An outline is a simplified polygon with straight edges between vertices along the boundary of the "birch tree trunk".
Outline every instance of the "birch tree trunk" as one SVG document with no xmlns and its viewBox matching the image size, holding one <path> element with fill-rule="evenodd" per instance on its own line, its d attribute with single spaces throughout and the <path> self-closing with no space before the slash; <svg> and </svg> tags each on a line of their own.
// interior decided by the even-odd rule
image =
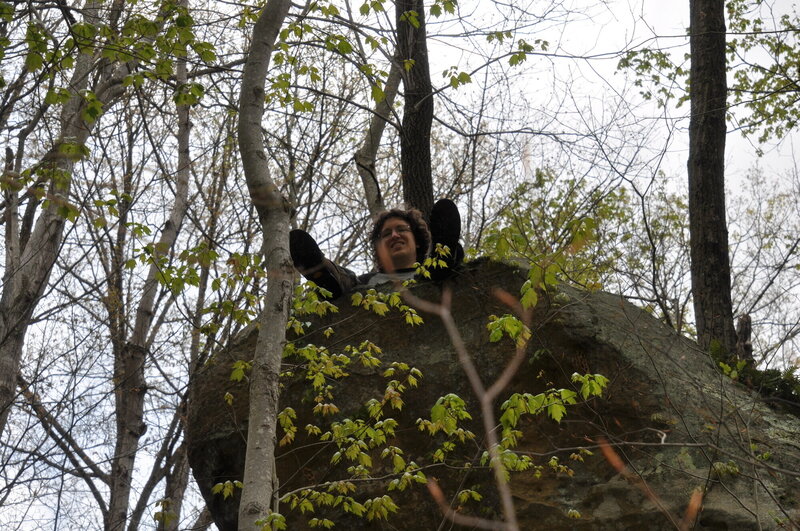
<svg viewBox="0 0 800 531">
<path fill-rule="evenodd" d="M 253 530 L 257 521 L 268 517 L 273 490 L 274 464 L 279 387 L 278 380 L 285 337 L 285 327 L 291 302 L 293 269 L 288 250 L 289 210 L 270 174 L 261 131 L 264 108 L 265 82 L 271 55 L 281 26 L 292 4 L 287 0 L 269 0 L 261 12 L 254 27 L 251 46 L 244 69 L 239 106 L 238 140 L 248 190 L 262 226 L 267 285 L 264 310 L 259 317 L 259 332 L 250 380 L 250 397 L 247 444 L 243 488 L 239 510 L 239 530 Z"/>
</svg>

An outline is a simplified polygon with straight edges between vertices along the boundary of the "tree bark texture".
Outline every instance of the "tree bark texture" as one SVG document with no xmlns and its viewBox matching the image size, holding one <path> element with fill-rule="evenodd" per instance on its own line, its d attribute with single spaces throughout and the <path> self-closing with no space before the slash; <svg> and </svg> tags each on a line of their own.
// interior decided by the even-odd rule
<svg viewBox="0 0 800 531">
<path fill-rule="evenodd" d="M 401 166 L 404 200 L 407 206 L 419 209 L 428 219 L 433 205 L 433 193 L 430 142 L 430 138 L 434 107 L 427 49 L 423 0 L 396 0 L 397 50 L 402 74 L 404 91 L 404 111 L 401 132 Z"/>
<path fill-rule="evenodd" d="M 271 55 L 281 26 L 292 4 L 287 0 L 269 0 L 254 26 L 252 43 L 244 69 L 239 106 L 238 140 L 246 180 L 251 199 L 257 210 L 262 226 L 267 286 L 263 312 L 259 317 L 259 332 L 250 379 L 250 398 L 247 443 L 243 487 L 239 510 L 239 529 L 251 531 L 256 522 L 268 516 L 273 492 L 274 464 L 274 451 L 276 443 L 280 365 L 285 338 L 285 327 L 291 302 L 293 269 L 288 250 L 289 208 L 271 177 L 264 148 L 261 125 L 264 108 L 264 88 Z"/>
<path fill-rule="evenodd" d="M 395 57 L 384 87 L 384 100 L 376 104 L 374 113 L 371 118 L 369 128 L 365 136 L 364 143 L 357 152 L 354 158 L 365 192 L 365 196 L 370 214 L 375 219 L 385 208 L 376 173 L 375 161 L 380 144 L 394 100 L 397 94 L 401 77 L 401 66 Z"/>
<path fill-rule="evenodd" d="M 723 0 L 690 0 L 691 48 L 690 92 L 691 101 L 690 146 L 688 165 L 689 195 L 689 214 L 692 290 L 699 343 L 705 350 L 717 345 L 729 354 L 734 352 L 736 340 L 732 311 L 730 269 L 725 203 L 724 174 L 724 162 L 726 131 L 726 107 L 725 4 Z"/>
<path fill-rule="evenodd" d="M 171 471 L 166 478 L 165 495 L 166 505 L 165 509 L 169 511 L 170 516 L 158 523 L 157 531 L 178 531 L 179 529 L 182 505 L 186 489 L 188 485 L 190 471 L 189 467 L 186 446 L 184 442 L 177 450 L 175 455 L 176 459 Z"/>
</svg>

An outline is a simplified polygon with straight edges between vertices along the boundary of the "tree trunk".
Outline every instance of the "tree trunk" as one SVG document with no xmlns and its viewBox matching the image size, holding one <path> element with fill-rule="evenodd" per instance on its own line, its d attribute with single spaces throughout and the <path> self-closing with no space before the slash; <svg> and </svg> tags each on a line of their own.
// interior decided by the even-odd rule
<svg viewBox="0 0 800 531">
<path fill-rule="evenodd" d="M 365 190 L 367 205 L 373 220 L 385 209 L 376 173 L 375 162 L 383 133 L 396 96 L 401 78 L 401 66 L 395 57 L 384 87 L 384 99 L 376 104 L 374 113 L 370 120 L 370 125 L 362 146 L 356 153 L 354 159 Z"/>
<path fill-rule="evenodd" d="M 116 416 L 116 439 L 114 455 L 112 459 L 109 511 L 106 529 L 113 531 L 123 531 L 126 526 L 132 478 L 139 439 L 147 431 L 143 418 L 143 410 L 146 387 L 144 375 L 144 365 L 147 352 L 145 347 L 130 342 L 123 345 L 119 350 L 115 349 L 115 368 L 114 372 Z"/>
<path fill-rule="evenodd" d="M 262 227 L 267 283 L 264 311 L 259 317 L 259 332 L 250 379 L 250 400 L 245 468 L 238 524 L 240 530 L 253 530 L 256 522 L 268 516 L 273 493 L 274 463 L 279 386 L 278 379 L 292 292 L 293 269 L 288 250 L 289 208 L 271 177 L 265 153 L 261 125 L 264 108 L 264 87 L 270 59 L 278 33 L 291 5 L 288 0 L 269 0 L 254 26 L 252 43 L 244 69 L 239 107 L 238 141 L 246 180 L 251 199 L 257 210 Z"/>
<path fill-rule="evenodd" d="M 6 238 L 6 264 L 0 301 L 0 436 L 3 432 L 15 397 L 25 335 L 31 317 L 46 286 L 62 242 L 66 218 L 60 210 L 68 202 L 74 161 L 59 151 L 64 143 L 84 145 L 93 126 L 82 119 L 83 98 L 81 92 L 87 88 L 93 61 L 91 56 L 79 54 L 70 82 L 72 96 L 63 106 L 60 118 L 60 137 L 41 161 L 42 167 L 52 169 L 54 174 L 63 177 L 51 182 L 48 192 L 49 205 L 43 208 L 33 228 L 23 223 L 21 227 L 17 224 L 15 209 L 11 209 L 7 215 Z M 85 16 L 90 19 L 96 16 L 96 6 L 90 3 L 85 10 Z M 9 204 L 14 206 L 16 197 Z"/>
<path fill-rule="evenodd" d="M 692 290 L 699 343 L 703 349 L 720 349 L 729 354 L 734 352 L 736 341 L 732 310 L 730 270 L 725 203 L 724 176 L 724 162 L 726 131 L 726 74 L 724 0 L 690 0 L 691 48 L 690 95 L 691 99 L 690 146 L 688 165 L 689 193 L 689 224 L 691 239 L 691 262 Z"/>
<path fill-rule="evenodd" d="M 401 169 L 404 198 L 407 206 L 417 208 L 428 218 L 433 207 L 433 192 L 431 162 L 430 138 L 434 107 L 426 41 L 426 29 L 424 15 L 424 5 L 422 0 L 396 0 L 397 49 L 403 78 L 404 94 L 404 112 L 401 131 Z"/>
<path fill-rule="evenodd" d="M 178 152 L 175 193 L 175 200 L 167 220 L 154 247 L 152 260 L 137 309 L 135 323 L 130 338 L 115 349 L 115 366 L 114 370 L 116 421 L 116 443 L 112 463 L 108 529 L 113 531 L 124 530 L 128 521 L 132 477 L 140 439 L 147 429 L 144 419 L 144 408 L 147 389 L 145 374 L 148 352 L 148 338 L 152 333 L 156 299 L 159 288 L 160 258 L 169 255 L 176 241 L 188 208 L 189 182 L 191 170 L 189 143 L 191 124 L 188 105 L 177 105 L 177 130 Z M 185 83 L 187 76 L 185 60 L 178 60 L 176 74 L 179 83 Z M 114 262 L 116 276 L 122 278 L 123 261 Z M 109 308 L 109 319 L 114 311 Z M 122 307 L 121 299 L 116 305 Z"/>
<path fill-rule="evenodd" d="M 166 478 L 164 511 L 169 515 L 159 522 L 157 526 L 157 531 L 178 531 L 180 522 L 182 506 L 186 489 L 188 485 L 189 477 L 189 466 L 185 441 L 176 451 L 175 456 L 175 463 L 171 471 Z"/>
</svg>

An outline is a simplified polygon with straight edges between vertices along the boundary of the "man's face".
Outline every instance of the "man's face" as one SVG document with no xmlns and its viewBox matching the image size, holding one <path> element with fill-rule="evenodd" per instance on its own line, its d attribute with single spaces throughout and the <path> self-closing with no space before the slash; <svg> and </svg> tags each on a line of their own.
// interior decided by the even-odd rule
<svg viewBox="0 0 800 531">
<path fill-rule="evenodd" d="M 414 235 L 408 222 L 401 218 L 391 217 L 386 220 L 381 228 L 379 239 L 377 243 L 377 252 L 382 270 L 388 272 L 412 267 L 416 263 L 417 247 Z"/>
</svg>

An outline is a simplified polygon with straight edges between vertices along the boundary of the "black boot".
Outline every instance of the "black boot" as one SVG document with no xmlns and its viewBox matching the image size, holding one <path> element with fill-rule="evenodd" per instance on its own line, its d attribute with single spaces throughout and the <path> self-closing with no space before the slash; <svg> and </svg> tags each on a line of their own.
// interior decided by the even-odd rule
<svg viewBox="0 0 800 531">
<path fill-rule="evenodd" d="M 325 258 L 315 240 L 305 231 L 295 229 L 290 232 L 289 244 L 291 257 L 295 267 L 306 279 L 331 292 L 333 300 L 354 287 L 357 282 L 356 275 L 349 270 L 339 266 Z"/>
<path fill-rule="evenodd" d="M 461 226 L 461 219 L 457 206 L 450 199 L 440 199 L 434 204 L 430 218 L 430 228 L 432 240 L 432 257 L 444 260 L 447 264 L 447 268 L 429 268 L 432 280 L 442 280 L 451 276 L 454 271 L 463 260 L 464 256 L 464 251 L 462 246 L 459 242 Z M 436 249 L 437 243 L 448 247 L 450 252 L 449 256 L 436 256 Z"/>
</svg>

